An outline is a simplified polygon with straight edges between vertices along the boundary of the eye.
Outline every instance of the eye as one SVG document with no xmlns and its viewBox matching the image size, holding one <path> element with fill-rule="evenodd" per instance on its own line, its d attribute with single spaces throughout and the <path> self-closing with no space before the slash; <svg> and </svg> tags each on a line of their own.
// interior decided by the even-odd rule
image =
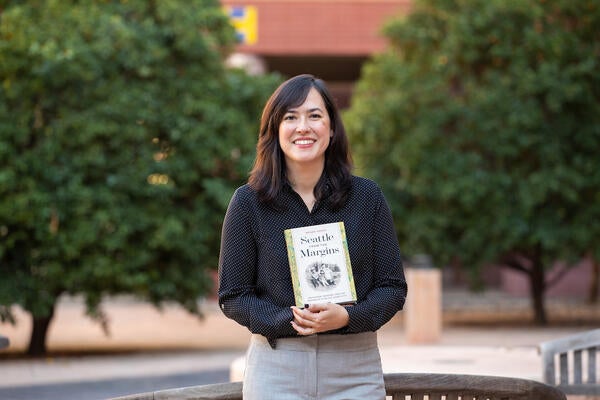
<svg viewBox="0 0 600 400">
<path fill-rule="evenodd" d="M 312 119 L 320 119 L 322 117 L 320 113 L 312 113 L 308 116 Z"/>
<path fill-rule="evenodd" d="M 288 121 L 290 121 L 296 119 L 296 116 L 293 114 L 288 114 L 284 115 L 284 116 L 283 120 Z"/>
</svg>

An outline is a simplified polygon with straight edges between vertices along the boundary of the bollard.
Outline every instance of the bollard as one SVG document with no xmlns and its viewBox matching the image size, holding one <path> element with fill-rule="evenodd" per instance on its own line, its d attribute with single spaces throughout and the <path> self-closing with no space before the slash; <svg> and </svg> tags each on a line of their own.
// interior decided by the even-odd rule
<svg viewBox="0 0 600 400">
<path fill-rule="evenodd" d="M 416 255 L 411 261 L 405 271 L 409 292 L 406 302 L 404 315 L 405 319 L 405 330 L 407 343 L 418 344 L 434 343 L 439 341 L 441 335 L 442 321 L 441 298 L 441 274 L 440 270 L 432 266 L 431 258 L 427 255 Z"/>
</svg>

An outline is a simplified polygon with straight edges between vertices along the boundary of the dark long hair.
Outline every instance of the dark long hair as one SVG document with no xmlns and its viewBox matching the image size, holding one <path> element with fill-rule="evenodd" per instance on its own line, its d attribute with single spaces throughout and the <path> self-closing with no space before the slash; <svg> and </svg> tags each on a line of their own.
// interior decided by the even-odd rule
<svg viewBox="0 0 600 400">
<path fill-rule="evenodd" d="M 280 85 L 271 96 L 263 109 L 254 165 L 249 178 L 249 185 L 258 192 L 260 200 L 277 208 L 281 208 L 276 199 L 287 182 L 285 160 L 279 141 L 279 126 L 286 112 L 290 109 L 300 106 L 306 99 L 311 88 L 315 88 L 322 97 L 329 117 L 333 135 L 325 152 L 325 161 L 324 172 L 315 187 L 314 193 L 317 201 L 321 200 L 326 193 L 331 189 L 330 203 L 334 210 L 344 205 L 350 189 L 352 164 L 347 136 L 338 110 L 328 89 L 322 80 L 308 74 L 303 74 L 291 78 Z"/>
</svg>

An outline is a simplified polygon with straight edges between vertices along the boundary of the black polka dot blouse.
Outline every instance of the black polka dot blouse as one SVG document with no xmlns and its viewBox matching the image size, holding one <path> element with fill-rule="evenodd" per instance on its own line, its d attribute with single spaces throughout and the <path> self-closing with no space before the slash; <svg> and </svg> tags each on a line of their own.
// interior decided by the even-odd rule
<svg viewBox="0 0 600 400">
<path fill-rule="evenodd" d="M 284 233 L 285 229 L 342 221 L 344 222 L 358 303 L 348 308 L 349 322 L 346 327 L 329 333 L 349 334 L 377 330 L 403 308 L 407 292 L 400 251 L 390 211 L 382 192 L 374 182 L 365 178 L 353 177 L 351 190 L 347 202 L 341 209 L 333 210 L 329 205 L 326 198 L 318 202 L 310 212 L 299 195 L 288 186 L 282 192 L 280 201 L 285 207 L 285 211 L 279 211 L 259 201 L 256 192 L 247 185 L 238 188 L 232 197 L 224 219 L 219 262 L 219 304 L 225 315 L 246 327 L 253 333 L 264 335 L 273 346 L 278 338 L 298 336 L 290 323 L 293 317 L 290 307 L 295 304 Z"/>
</svg>

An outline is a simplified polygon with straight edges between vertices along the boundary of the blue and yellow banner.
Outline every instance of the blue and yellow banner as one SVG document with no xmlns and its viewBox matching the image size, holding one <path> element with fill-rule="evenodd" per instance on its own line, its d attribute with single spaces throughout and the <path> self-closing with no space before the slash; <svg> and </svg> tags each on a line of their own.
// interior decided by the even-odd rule
<svg viewBox="0 0 600 400">
<path fill-rule="evenodd" d="M 239 43 L 251 45 L 256 43 L 258 38 L 258 21 L 257 10 L 255 6 L 226 6 L 225 9 L 232 22 L 232 24 L 236 31 L 237 38 Z"/>
</svg>

